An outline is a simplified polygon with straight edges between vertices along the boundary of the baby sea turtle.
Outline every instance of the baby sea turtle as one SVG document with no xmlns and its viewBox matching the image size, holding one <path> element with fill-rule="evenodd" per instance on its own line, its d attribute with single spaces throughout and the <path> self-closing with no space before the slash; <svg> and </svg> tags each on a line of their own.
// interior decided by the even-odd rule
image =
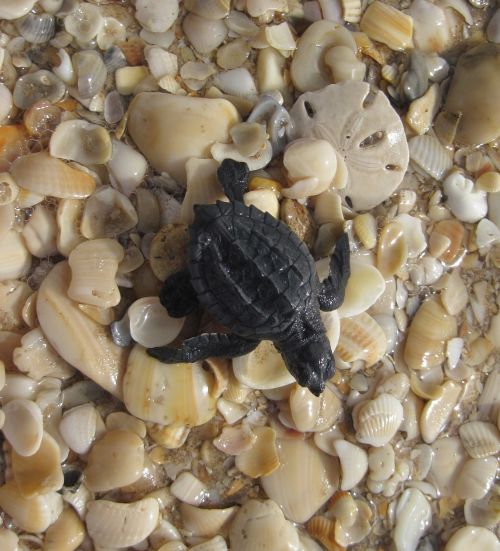
<svg viewBox="0 0 500 551">
<path fill-rule="evenodd" d="M 218 201 L 214 204 L 194 206 L 195 219 L 190 228 L 190 241 L 188 247 L 188 268 L 169 277 L 160 292 L 160 301 L 172 317 L 182 317 L 196 310 L 200 304 L 208 310 L 217 321 L 230 329 L 232 333 L 207 333 L 184 340 L 181 349 L 166 346 L 148 349 L 148 353 L 164 363 L 192 362 L 215 356 L 235 357 L 249 353 L 263 340 L 271 340 L 281 354 L 288 369 L 300 385 L 319 395 L 324 389 L 325 383 L 334 373 L 334 358 L 320 315 L 320 310 L 330 311 L 339 307 L 342 303 L 349 274 L 349 239 L 345 233 L 338 241 L 330 262 L 330 276 L 321 283 L 318 278 L 313 258 L 304 242 L 283 223 L 269 214 L 243 204 L 243 194 L 247 188 L 248 170 L 247 164 L 225 159 L 218 171 L 218 178 L 230 202 Z"/>
</svg>

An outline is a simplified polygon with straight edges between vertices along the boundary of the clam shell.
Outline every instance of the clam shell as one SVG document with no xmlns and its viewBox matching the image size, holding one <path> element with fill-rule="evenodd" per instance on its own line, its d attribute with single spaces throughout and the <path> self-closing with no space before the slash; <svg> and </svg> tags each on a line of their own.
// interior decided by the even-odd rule
<svg viewBox="0 0 500 551">
<path fill-rule="evenodd" d="M 15 482 L 21 495 L 26 498 L 58 491 L 62 488 L 64 481 L 63 473 L 60 463 L 61 460 L 59 447 L 56 441 L 46 432 L 41 441 L 40 446 L 34 454 L 29 456 L 18 455 L 14 449 L 12 453 L 12 470 Z"/>
<path fill-rule="evenodd" d="M 106 500 L 92 501 L 88 503 L 85 520 L 88 533 L 96 546 L 112 548 L 116 546 L 127 547 L 135 545 L 147 538 L 156 527 L 159 517 L 159 505 L 156 499 L 149 497 L 130 503 L 118 503 Z"/>
<path fill-rule="evenodd" d="M 131 351 L 123 384 L 124 400 L 126 406 L 130 413 L 143 420 L 164 424 L 180 423 L 195 426 L 205 423 L 215 415 L 216 406 L 215 399 L 211 392 L 213 384 L 213 376 L 202 368 L 201 363 L 185 364 L 164 364 L 147 355 L 146 350 L 137 344 Z"/>
<path fill-rule="evenodd" d="M 341 319 L 340 330 L 340 338 L 335 352 L 344 362 L 352 362 L 356 360 L 364 360 L 368 368 L 379 361 L 385 353 L 387 348 L 387 341 L 384 333 L 382 329 L 375 321 L 372 317 L 365 313 L 353 317 Z"/>
<path fill-rule="evenodd" d="M 397 549 L 401 551 L 413 551 L 417 549 L 420 540 L 430 527 L 432 522 L 432 512 L 430 504 L 422 492 L 415 488 L 407 488 L 401 495 L 398 500 L 396 511 L 396 523 L 392 535 L 392 539 Z"/>
<path fill-rule="evenodd" d="M 255 478 L 269 475 L 277 469 L 280 465 L 280 461 L 276 447 L 276 432 L 271 427 L 255 427 L 253 431 L 256 437 L 250 449 L 246 450 L 236 456 L 235 463 L 236 467 L 242 472 L 248 476 Z"/>
<path fill-rule="evenodd" d="M 339 467 L 338 460 L 321 451 L 309 440 L 290 440 L 278 439 L 276 444 L 281 465 L 271 474 L 260 479 L 260 484 L 268 496 L 280 505 L 286 517 L 292 521 L 301 523 L 306 521 L 330 498 L 338 487 L 339 481 Z M 297 482 L 294 484 L 290 484 L 291 479 Z"/>
<path fill-rule="evenodd" d="M 462 384 L 448 380 L 442 386 L 442 394 L 438 397 L 427 402 L 422 412 L 420 423 L 422 439 L 427 443 L 432 443 L 444 429 L 457 403 L 462 392 Z"/>
<path fill-rule="evenodd" d="M 71 507 L 67 507 L 61 514 L 55 522 L 47 530 L 44 537 L 44 543 L 48 551 L 57 551 L 55 550 L 67 551 L 78 548 L 82 543 L 85 537 L 85 526 L 76 513 Z"/>
<path fill-rule="evenodd" d="M 444 362 L 445 358 L 445 345 L 446 341 L 456 336 L 457 332 L 457 327 L 456 320 L 448 314 L 436 299 L 430 298 L 422 304 L 412 320 L 404 349 L 404 360 L 410 368 L 418 370 L 437 366 Z"/>
<path fill-rule="evenodd" d="M 113 343 L 105 327 L 97 323 L 82 312 L 72 300 L 68 298 L 67 291 L 70 283 L 71 273 L 69 266 L 66 262 L 59 262 L 49 273 L 39 288 L 37 302 L 37 315 L 42 331 L 56 351 L 70 364 L 95 381 L 102 387 L 116 396 L 121 396 L 121 379 L 126 359 L 126 351 Z"/>
<path fill-rule="evenodd" d="M 494 455 L 500 450 L 500 434 L 497 428 L 492 423 L 488 423 L 481 421 L 471 421 L 460 426 L 459 431 L 460 437 L 464 446 L 471 457 L 478 459 Z"/>
<path fill-rule="evenodd" d="M 361 406 L 357 414 L 357 428 L 356 437 L 359 442 L 377 447 L 381 447 L 389 443 L 398 430 L 403 419 L 403 408 L 398 400 L 389 394 L 382 394 Z"/>
<path fill-rule="evenodd" d="M 447 172 L 451 169 L 453 162 L 449 153 L 434 136 L 427 135 L 417 136 L 410 139 L 408 143 L 410 158 L 415 164 L 427 174 L 439 181 L 443 179 Z"/>
<path fill-rule="evenodd" d="M 381 273 L 375 267 L 360 261 L 351 258 L 350 262 L 351 274 L 345 292 L 345 297 L 343 302 L 338 311 L 341 318 L 356 316 L 367 310 L 374 304 L 383 293 L 385 289 L 385 280 Z"/>
<path fill-rule="evenodd" d="M 5 420 L 2 429 L 4 436 L 11 445 L 17 454 L 28 457 L 36 453 L 40 447 L 43 435 L 43 424 L 42 413 L 38 405 L 33 401 L 21 398 L 13 399 L 3 406 L 3 412 L 5 416 Z M 2 397 L 5 403 L 5 391 Z"/>
<path fill-rule="evenodd" d="M 412 47 L 413 19 L 408 15 L 387 4 L 376 0 L 366 9 L 360 22 L 360 29 L 368 35 L 371 39 L 376 40 L 385 44 L 395 51 L 404 50 Z"/>
<path fill-rule="evenodd" d="M 102 164 L 108 161 L 111 157 L 112 148 L 109 134 L 105 128 L 88 122 L 84 120 L 69 120 L 60 123 L 55 130 L 51 137 L 49 146 L 51 155 L 58 158 L 77 161 L 82 164 Z"/>
<path fill-rule="evenodd" d="M 70 449 L 79 454 L 87 454 L 96 436 L 97 426 L 97 418 L 98 414 L 95 408 L 92 404 L 83 404 L 65 412 L 59 424 L 59 431 L 63 439 Z"/>
<path fill-rule="evenodd" d="M 11 480 L 0 487 L 0 506 L 5 513 L 9 515 L 17 527 L 22 530 L 31 533 L 42 533 L 52 524 L 56 521 L 63 509 L 63 500 L 61 495 L 56 492 L 51 492 L 41 495 L 27 498 L 22 496 L 14 481 Z"/>
<path fill-rule="evenodd" d="M 107 433 L 93 445 L 88 456 L 87 466 L 84 471 L 86 485 L 91 491 L 102 492 L 122 487 L 133 483 L 139 479 L 142 473 L 145 459 L 143 442 L 137 435 L 129 431 L 114 430 Z"/>
<path fill-rule="evenodd" d="M 45 195 L 61 198 L 83 198 L 88 196 L 95 190 L 95 180 L 87 174 L 73 168 L 59 160 L 52 157 L 46 152 L 28 154 L 18 158 L 12 165 L 11 174 L 16 182 L 21 183 L 21 187 L 26 190 Z"/>
<path fill-rule="evenodd" d="M 299 543 L 297 532 L 293 525 L 286 520 L 280 507 L 272 500 L 261 501 L 254 499 L 250 499 L 242 506 L 236 514 L 229 530 L 229 539 L 231 548 L 240 551 L 252 551 L 256 549 L 268 547 L 274 551 L 285 551 Z"/>
</svg>

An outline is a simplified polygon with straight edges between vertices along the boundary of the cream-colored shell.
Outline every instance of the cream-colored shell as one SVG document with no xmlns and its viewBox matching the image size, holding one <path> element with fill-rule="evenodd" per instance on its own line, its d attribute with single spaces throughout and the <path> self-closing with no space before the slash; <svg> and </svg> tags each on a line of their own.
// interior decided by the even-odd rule
<svg viewBox="0 0 500 551">
<path fill-rule="evenodd" d="M 0 281 L 19 278 L 27 275 L 30 270 L 32 259 L 30 254 L 20 233 L 10 228 L 3 236 L 0 240 Z"/>
<path fill-rule="evenodd" d="M 71 365 L 79 370 L 109 392 L 116 396 L 121 396 L 121 379 L 125 366 L 127 350 L 114 344 L 106 327 L 97 323 L 80 310 L 75 302 L 68 298 L 67 291 L 70 283 L 71 273 L 68 262 L 59 262 L 49 273 L 39 288 L 37 302 L 37 315 L 42 331 L 56 351 Z"/>
<path fill-rule="evenodd" d="M 351 273 L 346 287 L 344 300 L 338 311 L 341 318 L 356 316 L 367 310 L 373 305 L 384 292 L 386 284 L 384 278 L 378 269 L 371 265 L 351 257 L 350 263 Z"/>
<path fill-rule="evenodd" d="M 478 500 L 486 496 L 493 484 L 495 479 L 498 466 L 498 460 L 494 457 L 487 457 L 485 458 L 469 459 L 462 468 L 455 482 L 455 494 L 462 499 L 473 499 Z"/>
<path fill-rule="evenodd" d="M 187 503 L 180 503 L 179 510 L 181 516 L 184 528 L 195 536 L 208 537 L 212 537 L 218 534 L 226 534 L 229 527 L 239 509 L 238 505 L 222 509 L 204 509 L 193 506 Z"/>
<path fill-rule="evenodd" d="M 65 412 L 59 424 L 59 431 L 65 442 L 71 450 L 78 454 L 87 454 L 96 436 L 98 417 L 97 409 L 91 404 L 82 404 Z"/>
<path fill-rule="evenodd" d="M 17 398 L 10 401 L 3 406 L 3 412 L 5 416 L 5 420 L 2 429 L 4 436 L 18 454 L 25 456 L 30 456 L 36 453 L 41 445 L 43 434 L 43 422 L 42 413 L 38 405 L 33 401 L 22 398 Z"/>
<path fill-rule="evenodd" d="M 101 546 L 106 548 L 127 547 L 135 545 L 147 538 L 156 527 L 159 517 L 159 507 L 157 499 L 147 497 L 141 500 L 130 503 L 118 503 L 106 500 L 91 501 L 88 505 L 85 520 L 88 533 L 96 546 Z"/>
<path fill-rule="evenodd" d="M 53 525 L 49 527 L 45 534 L 44 541 L 44 551 L 75 551 L 81 544 L 85 537 L 85 527 L 75 511 L 70 507 L 66 507 Z"/>
<path fill-rule="evenodd" d="M 411 551 L 416 549 L 421 538 L 428 530 L 432 522 L 432 512 L 430 504 L 423 493 L 419 490 L 415 488 L 407 488 L 401 495 L 398 500 L 396 511 L 396 521 L 392 535 L 392 539 L 398 551 Z"/>
<path fill-rule="evenodd" d="M 253 478 L 257 478 L 271 474 L 279 467 L 280 463 L 276 447 L 276 434 L 275 430 L 269 427 L 255 427 L 253 430 L 255 437 L 251 447 L 237 455 L 235 460 L 235 464 L 238 469 L 245 474 Z"/>
<path fill-rule="evenodd" d="M 85 165 L 92 164 L 101 164 L 105 163 L 110 159 L 112 151 L 111 139 L 108 132 L 104 127 L 92 124 L 84 120 L 76 119 L 61 122 L 57 127 L 51 137 L 49 147 L 50 155 L 61 159 L 72 160 Z"/>
<path fill-rule="evenodd" d="M 500 551 L 500 544 L 495 534 L 486 528 L 475 526 L 464 526 L 456 531 L 448 541 L 443 551 L 467 551 L 474 548 L 495 551 Z"/>
<path fill-rule="evenodd" d="M 428 400 L 422 412 L 420 420 L 420 424 L 422 439 L 427 443 L 432 443 L 443 430 L 451 415 L 458 401 L 462 391 L 462 384 L 449 380 L 442 385 L 442 394 L 435 399 Z"/>
<path fill-rule="evenodd" d="M 356 316 L 341 319 L 340 326 L 340 335 L 338 344 L 335 352 L 344 362 L 352 362 L 356 360 L 364 360 L 368 368 L 378 362 L 385 355 L 387 348 L 387 339 L 380 325 L 370 316 L 364 312 Z"/>
<path fill-rule="evenodd" d="M 482 458 L 497 454 L 500 449 L 500 433 L 494 424 L 481 421 L 470 421 L 460 426 L 459 431 L 460 438 L 470 457 L 475 458 Z"/>
<path fill-rule="evenodd" d="M 360 29 L 368 35 L 371 39 L 376 40 L 385 44 L 395 51 L 408 49 L 413 46 L 412 36 L 413 30 L 413 21 L 411 17 L 395 8 L 378 0 L 375 0 L 365 11 L 360 22 Z"/>
<path fill-rule="evenodd" d="M 338 439 L 333 442 L 332 446 L 339 458 L 341 466 L 342 475 L 340 489 L 344 491 L 353 489 L 364 477 L 368 469 L 368 460 L 366 451 L 346 440 Z"/>
<path fill-rule="evenodd" d="M 57 254 L 56 242 L 57 230 L 56 218 L 53 212 L 44 205 L 40 204 L 35 207 L 32 215 L 28 222 L 24 227 L 22 233 L 25 242 L 28 249 L 32 255 L 41 258 Z"/>
<path fill-rule="evenodd" d="M 166 425 L 176 423 L 194 426 L 202 424 L 212 418 L 216 410 L 216 404 L 215 397 L 211 394 L 214 380 L 212 375 L 203 369 L 201 363 L 185 364 L 165 364 L 147 355 L 146 351 L 141 345 L 136 345 L 131 351 L 123 384 L 124 400 L 126 406 L 130 413 L 141 419 Z"/>
<path fill-rule="evenodd" d="M 142 93 L 135 97 L 129 109 L 128 128 L 131 136 L 141 151 L 156 170 L 167 172 L 178 181 L 185 184 L 186 180 L 185 163 L 190 157 L 205 158 L 209 156 L 210 146 L 215 142 L 229 142 L 229 128 L 240 120 L 238 113 L 232 104 L 223 99 L 211 99 L 177 96 L 161 93 Z M 170 120 L 168 125 L 163 124 L 162 120 Z"/>
<path fill-rule="evenodd" d="M 355 424 L 356 428 L 356 437 L 359 442 L 377 447 L 381 447 L 390 442 L 398 430 L 403 419 L 403 408 L 400 402 L 390 394 L 382 394 L 362 405 L 357 413 Z"/>
</svg>

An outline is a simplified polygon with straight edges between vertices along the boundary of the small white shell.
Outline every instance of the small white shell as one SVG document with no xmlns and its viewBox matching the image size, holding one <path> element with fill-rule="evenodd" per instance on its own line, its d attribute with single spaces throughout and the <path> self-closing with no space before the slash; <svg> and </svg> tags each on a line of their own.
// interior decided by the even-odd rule
<svg viewBox="0 0 500 551">
<path fill-rule="evenodd" d="M 91 501 L 88 505 L 85 520 L 89 536 L 93 539 L 94 545 L 109 548 L 133 546 L 147 538 L 156 527 L 159 516 L 159 505 L 156 499 L 148 497 L 132 503 L 117 503 L 105 500 Z"/>
<path fill-rule="evenodd" d="M 173 341 L 177 336 L 182 328 L 185 318 L 173 318 L 169 316 L 166 308 L 161 305 L 158 297 L 144 297 L 137 300 L 129 307 L 128 312 L 130 323 L 130 332 L 133 339 L 140 344 L 147 348 L 157 347 L 166 345 Z"/>
<path fill-rule="evenodd" d="M 436 138 L 430 135 L 425 135 L 421 136 L 416 136 L 410 139 L 408 143 L 410 158 L 415 164 L 427 174 L 431 176 L 438 181 L 442 180 L 446 173 L 451 169 L 453 162 L 449 153 Z"/>
<path fill-rule="evenodd" d="M 403 408 L 398 400 L 389 394 L 381 394 L 376 398 L 362 405 L 357 414 L 357 428 L 356 437 L 359 442 L 371 445 L 375 447 L 380 447 L 385 445 L 391 440 L 398 430 L 403 418 Z"/>
<path fill-rule="evenodd" d="M 448 541 L 443 551 L 467 551 L 474 548 L 479 549 L 495 551 L 499 551 L 500 547 L 498 539 L 494 533 L 486 528 L 475 526 L 464 526 L 456 531 Z"/>
<path fill-rule="evenodd" d="M 4 405 L 3 410 L 5 417 L 4 425 L 2 429 L 5 437 L 19 455 L 26 456 L 34 455 L 39 448 L 42 440 L 43 432 L 43 422 L 42 413 L 38 405 L 34 401 L 19 398 L 10 401 Z"/>
<path fill-rule="evenodd" d="M 381 447 L 371 447 L 368 452 L 368 457 L 369 477 L 371 480 L 380 481 L 388 480 L 394 473 L 395 469 L 395 455 L 393 447 L 389 444 L 387 444 Z"/>
<path fill-rule="evenodd" d="M 210 150 L 213 158 L 220 163 L 227 158 L 241 162 L 245 162 L 248 166 L 250 171 L 258 170 L 267 166 L 272 158 L 272 148 L 271 144 L 268 140 L 262 149 L 254 156 L 249 157 L 241 155 L 237 147 L 233 144 L 215 143 Z"/>
<path fill-rule="evenodd" d="M 223 20 L 210 20 L 190 12 L 184 19 L 182 27 L 186 37 L 195 49 L 202 54 L 208 54 L 217 48 L 224 40 L 228 32 Z"/>
<path fill-rule="evenodd" d="M 345 491 L 354 488 L 364 477 L 368 469 L 368 460 L 366 451 L 359 447 L 345 440 L 339 439 L 333 442 L 332 446 L 340 460 L 342 473 L 340 489 Z"/>
<path fill-rule="evenodd" d="M 21 236 L 21 234 L 14 230 L 8 230 L 0 240 L 0 281 L 22 277 L 29 272 L 31 265 L 31 256 Z"/>
<path fill-rule="evenodd" d="M 221 533 L 225 534 L 239 508 L 238 506 L 234 506 L 222 509 L 204 509 L 192 506 L 186 503 L 181 503 L 179 508 L 184 528 L 195 536 L 208 537 L 212 537 Z"/>
<path fill-rule="evenodd" d="M 103 26 L 97 34 L 96 40 L 100 49 L 105 51 L 110 48 L 115 44 L 122 42 L 126 39 L 126 27 L 114 17 L 105 17 Z"/>
<path fill-rule="evenodd" d="M 215 83 L 221 90 L 227 94 L 238 96 L 253 96 L 257 94 L 257 90 L 254 79 L 248 69 L 244 68 L 237 68 L 230 70 L 221 72 L 216 76 Z"/>
<path fill-rule="evenodd" d="M 269 25 L 264 28 L 265 36 L 270 46 L 277 50 L 282 51 L 286 54 L 291 51 L 295 50 L 296 46 L 295 39 L 287 22 L 276 25 Z"/>
<path fill-rule="evenodd" d="M 4 0 L 0 7 L 0 18 L 10 20 L 18 19 L 19 18 L 31 11 L 37 0 Z"/>
<path fill-rule="evenodd" d="M 113 185 L 119 189 L 122 193 L 128 197 L 142 182 L 147 171 L 147 162 L 143 155 L 131 146 L 123 142 L 116 140 L 112 140 L 112 154 L 107 164 Z"/>
<path fill-rule="evenodd" d="M 59 431 L 63 439 L 70 449 L 79 454 L 87 454 L 96 436 L 97 424 L 97 412 L 95 408 L 92 404 L 83 404 L 65 412 L 59 424 Z"/>
<path fill-rule="evenodd" d="M 447 197 L 446 202 L 452 212 L 458 220 L 465 222 L 473 223 L 478 221 L 486 216 L 488 210 L 487 197 L 487 192 L 480 190 L 474 190 L 474 184 L 472 180 L 468 179 L 460 172 L 452 172 L 443 182 L 443 190 Z"/>
<path fill-rule="evenodd" d="M 495 455 L 500 449 L 500 434 L 497 428 L 492 423 L 488 423 L 481 421 L 470 421 L 460 426 L 459 431 L 461 440 L 469 455 L 473 458 L 483 458 L 491 455 Z"/>
<path fill-rule="evenodd" d="M 419 490 L 414 488 L 409 488 L 402 493 L 398 500 L 396 512 L 396 522 L 392 536 L 397 551 L 415 551 L 422 536 L 426 533 L 430 526 L 432 521 L 432 513 L 430 505 L 423 493 Z"/>
<path fill-rule="evenodd" d="M 426 236 L 424 233 L 422 221 L 418 218 L 405 213 L 401 213 L 393 219 L 403 227 L 408 247 L 408 258 L 416 258 L 427 248 Z"/>
<path fill-rule="evenodd" d="M 207 494 L 207 486 L 203 483 L 190 472 L 185 471 L 181 473 L 170 486 L 171 493 L 182 502 L 197 506 L 203 502 Z"/>
</svg>

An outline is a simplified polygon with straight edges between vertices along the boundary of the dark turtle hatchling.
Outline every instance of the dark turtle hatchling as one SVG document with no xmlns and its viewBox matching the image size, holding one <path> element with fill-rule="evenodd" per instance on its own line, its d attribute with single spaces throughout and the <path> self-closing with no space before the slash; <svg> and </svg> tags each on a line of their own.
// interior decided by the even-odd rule
<svg viewBox="0 0 500 551">
<path fill-rule="evenodd" d="M 230 202 L 218 201 L 214 204 L 194 206 L 195 218 L 190 228 L 190 241 L 188 247 L 188 268 L 169 277 L 160 292 L 160 300 L 172 317 L 186 316 L 201 305 L 208 310 L 217 321 L 231 330 L 230 334 L 208 333 L 185 340 L 181 348 L 161 347 L 149 349 L 147 353 L 163 362 L 193 362 L 213 356 L 235 357 L 251 352 L 261 340 L 271 340 L 281 354 L 288 369 L 300 385 L 307 387 L 317 396 L 324 390 L 325 382 L 334 374 L 334 358 L 320 315 L 320 310 L 332 311 L 341 305 L 350 271 L 349 262 L 349 242 L 346 233 L 339 239 L 330 262 L 330 276 L 321 283 L 317 276 L 314 261 L 306 245 L 282 222 L 252 206 L 248 207 L 243 204 L 243 194 L 247 187 L 248 169 L 247 164 L 225 159 L 218 171 L 218 177 Z"/>
</svg>

